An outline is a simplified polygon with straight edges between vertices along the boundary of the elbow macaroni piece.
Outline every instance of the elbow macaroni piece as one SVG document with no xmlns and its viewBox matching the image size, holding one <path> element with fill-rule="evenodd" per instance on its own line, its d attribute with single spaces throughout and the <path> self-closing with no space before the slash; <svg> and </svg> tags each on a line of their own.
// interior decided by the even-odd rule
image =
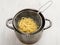
<svg viewBox="0 0 60 45">
<path fill-rule="evenodd" d="M 18 27 L 19 31 L 26 33 L 32 33 L 36 31 L 38 26 L 34 20 L 32 18 L 22 17 L 21 20 L 18 21 L 18 25 L 19 29 Z"/>
</svg>

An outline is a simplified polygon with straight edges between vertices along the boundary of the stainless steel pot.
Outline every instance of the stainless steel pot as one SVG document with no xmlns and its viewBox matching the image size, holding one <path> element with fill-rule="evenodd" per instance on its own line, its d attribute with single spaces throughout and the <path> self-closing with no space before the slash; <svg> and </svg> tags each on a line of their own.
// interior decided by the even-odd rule
<svg viewBox="0 0 60 45">
<path fill-rule="evenodd" d="M 15 31 L 16 35 L 20 41 L 26 44 L 32 44 L 38 41 L 40 38 L 43 32 L 43 30 L 45 30 L 51 27 L 52 25 L 50 20 L 49 19 L 45 19 L 41 11 L 40 13 L 38 10 L 30 9 L 24 9 L 20 11 L 14 16 L 14 17 L 7 20 L 6 22 L 6 26 L 11 29 Z M 29 17 L 34 19 L 37 23 L 38 26 L 39 24 L 39 27 L 37 31 L 33 33 L 29 34 L 25 34 L 19 31 L 18 29 L 18 25 L 17 24 L 18 20 L 22 18 L 23 17 Z M 44 28 L 45 24 L 45 21 L 48 21 L 50 23 L 48 27 Z M 12 22 L 13 28 L 11 25 L 10 27 L 10 22 Z"/>
</svg>

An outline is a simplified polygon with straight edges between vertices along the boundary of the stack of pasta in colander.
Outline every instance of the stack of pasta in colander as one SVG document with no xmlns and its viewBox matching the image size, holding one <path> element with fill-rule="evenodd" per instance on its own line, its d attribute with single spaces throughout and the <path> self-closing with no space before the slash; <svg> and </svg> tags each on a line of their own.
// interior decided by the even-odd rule
<svg viewBox="0 0 60 45">
<path fill-rule="evenodd" d="M 18 28 L 20 32 L 28 33 L 32 33 L 36 31 L 37 31 L 38 26 L 34 20 L 32 18 L 22 17 L 18 22 Z"/>
</svg>

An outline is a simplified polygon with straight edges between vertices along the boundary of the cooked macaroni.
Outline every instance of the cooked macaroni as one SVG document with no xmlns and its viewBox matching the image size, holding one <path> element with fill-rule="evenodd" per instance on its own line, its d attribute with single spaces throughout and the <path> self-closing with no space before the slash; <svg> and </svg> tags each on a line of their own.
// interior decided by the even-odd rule
<svg viewBox="0 0 60 45">
<path fill-rule="evenodd" d="M 22 17 L 21 20 L 18 21 L 18 25 L 19 29 L 18 27 L 19 31 L 27 33 L 32 33 L 36 31 L 38 27 L 38 26 L 34 20 L 32 18 Z"/>
</svg>

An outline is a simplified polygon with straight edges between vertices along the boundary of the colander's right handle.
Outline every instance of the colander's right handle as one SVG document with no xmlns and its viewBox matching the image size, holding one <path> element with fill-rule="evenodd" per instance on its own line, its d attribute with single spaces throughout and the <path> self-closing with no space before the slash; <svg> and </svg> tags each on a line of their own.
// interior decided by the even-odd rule
<svg viewBox="0 0 60 45">
<path fill-rule="evenodd" d="M 49 22 L 49 26 L 48 26 L 42 29 L 45 30 L 51 27 L 52 26 L 52 22 L 48 19 L 46 19 L 44 20 Z"/>
<path fill-rule="evenodd" d="M 13 26 L 12 25 L 12 18 L 8 19 L 6 22 L 6 26 L 11 29 L 14 30 Z"/>
</svg>

